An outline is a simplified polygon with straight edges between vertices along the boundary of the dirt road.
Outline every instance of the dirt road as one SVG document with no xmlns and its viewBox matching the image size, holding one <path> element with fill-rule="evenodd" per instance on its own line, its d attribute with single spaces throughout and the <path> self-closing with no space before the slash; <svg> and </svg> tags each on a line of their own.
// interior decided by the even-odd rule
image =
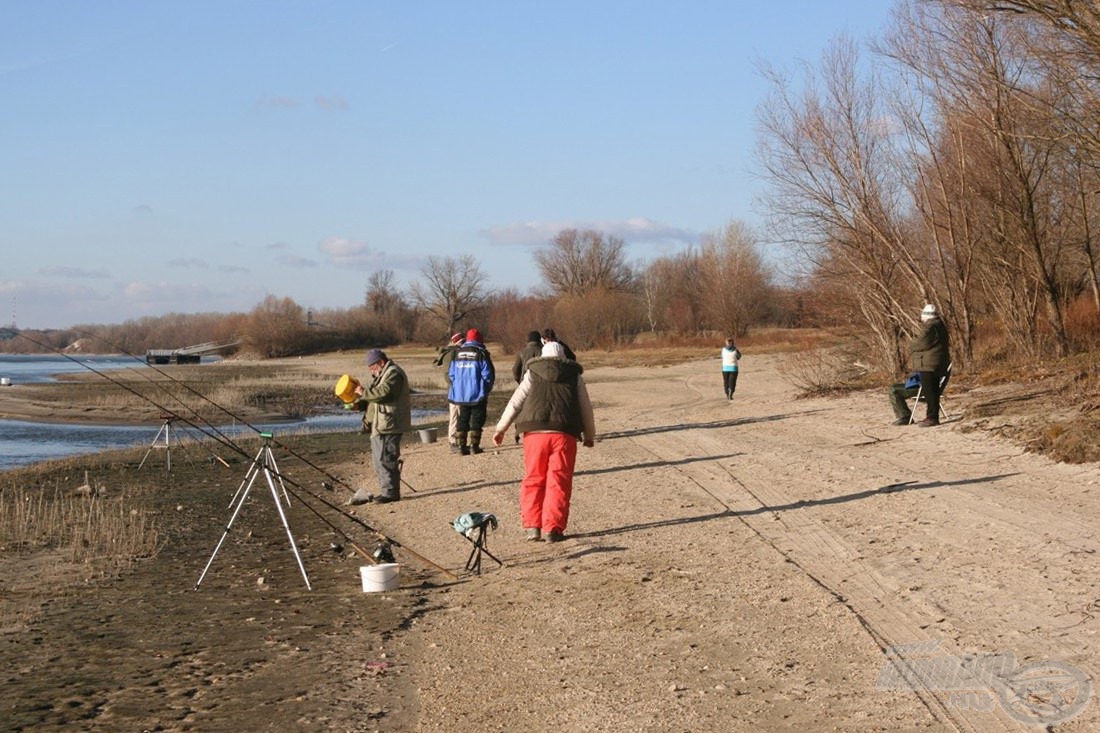
<svg viewBox="0 0 1100 733">
<path fill-rule="evenodd" d="M 747 355 L 735 400 L 725 401 L 715 361 L 651 368 L 597 368 L 586 373 L 601 438 L 594 449 L 580 449 L 569 538 L 560 544 L 526 543 L 517 516 L 522 449 L 510 443 L 479 456 L 452 457 L 444 443 L 405 445 L 405 500 L 395 505 L 361 507 L 358 514 L 423 555 L 459 573 L 457 583 L 402 553 L 402 589 L 381 595 L 359 592 L 358 559 L 333 553 L 325 529 L 303 512 L 292 515 L 316 588 L 305 592 L 271 514 L 248 515 L 259 530 L 223 551 L 227 566 L 199 593 L 189 590 L 215 539 L 202 516 L 222 503 L 190 508 L 158 565 L 49 609 L 27 634 L 8 632 L 6 654 L 41 660 L 6 678 L 25 725 L 118 729 L 159 724 L 162 730 L 271 729 L 421 731 L 1029 730 L 1034 723 L 1074 732 L 1100 728 L 1100 707 L 1090 696 L 1098 668 L 1100 475 L 1096 465 L 1061 466 L 951 421 L 936 429 L 892 427 L 885 391 L 832 399 L 797 400 L 776 367 L 781 357 Z M 111 642 L 115 693 L 97 693 L 94 675 L 64 690 L 70 713 L 42 686 L 97 645 L 95 627 Z M 460 572 L 470 546 L 448 526 L 458 514 L 493 511 L 501 522 L 488 547 L 506 566 L 484 559 L 481 577 Z M 370 466 L 358 457 L 330 465 L 333 472 L 370 486 Z M 26 696 L 55 707 L 35 716 Z M 98 621 L 77 632 L 68 628 L 91 613 Z M 150 696 L 126 693 L 155 679 Z M 956 413 L 967 399 L 957 394 L 946 405 Z M 140 665 L 122 660 L 156 651 Z"/>
</svg>

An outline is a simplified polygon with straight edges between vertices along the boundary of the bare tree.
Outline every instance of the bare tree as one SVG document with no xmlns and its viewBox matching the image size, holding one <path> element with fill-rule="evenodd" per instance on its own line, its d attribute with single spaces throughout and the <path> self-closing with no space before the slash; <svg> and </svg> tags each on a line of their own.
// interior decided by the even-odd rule
<svg viewBox="0 0 1100 733">
<path fill-rule="evenodd" d="M 559 298 L 554 307 L 554 322 L 568 325 L 556 330 L 561 334 L 567 326 L 569 342 L 574 349 L 587 349 L 599 346 L 606 348 L 631 341 L 644 326 L 641 303 L 634 294 L 596 288 L 581 296 L 569 295 Z"/>
<path fill-rule="evenodd" d="M 396 285 L 395 275 L 392 270 L 382 270 L 373 272 L 369 277 L 365 298 L 365 305 L 373 312 L 380 315 L 391 313 L 398 309 L 402 308 L 405 304 L 399 289 Z"/>
<path fill-rule="evenodd" d="M 770 305 L 770 275 L 763 262 L 755 235 L 745 223 L 733 220 L 719 232 L 705 235 L 701 247 L 698 287 L 703 296 L 703 304 L 708 326 L 725 334 L 740 337 L 745 335 L 749 328 Z"/>
<path fill-rule="evenodd" d="M 1064 325 L 1060 269 L 1064 266 L 1066 249 L 1065 213 L 1077 196 L 1062 185 L 1069 180 L 1057 173 L 1064 163 L 1064 145 L 1053 127 L 1049 104 L 1035 105 L 1035 101 L 1051 93 L 1032 61 L 1027 27 L 1006 22 L 1004 17 L 951 7 L 924 14 L 924 33 L 936 39 L 937 50 L 948 73 L 956 78 L 961 91 L 940 114 L 953 116 L 965 126 L 966 156 L 972 171 L 971 188 L 954 194 L 976 200 L 983 210 L 989 241 L 979 271 L 991 304 L 1013 310 L 999 310 L 1008 332 L 1019 337 L 1018 326 L 1026 325 L 1028 352 L 1035 353 L 1040 349 L 1039 330 L 1033 326 L 1039 304 L 1059 354 L 1068 354 L 1069 344 Z M 1003 298 L 1006 291 L 1022 289 L 1015 298 Z"/>
<path fill-rule="evenodd" d="M 625 242 L 620 238 L 612 236 L 605 239 L 602 233 L 590 230 L 567 229 L 559 233 L 548 247 L 535 252 L 534 259 L 544 280 L 557 296 L 581 296 L 598 289 L 613 292 L 632 292 L 635 286 L 634 272 L 626 261 L 624 251 Z"/>
<path fill-rule="evenodd" d="M 1049 92 L 1031 97 L 1026 89 L 1016 90 L 1020 97 L 1046 113 L 1052 122 L 1052 132 L 1070 148 L 1070 161 L 1066 164 L 1077 178 L 1078 195 L 1074 214 L 1079 230 L 1071 240 L 1079 250 L 1083 280 L 1092 293 L 1094 308 L 1100 314 L 1100 254 L 1093 240 L 1092 200 L 1098 193 L 1096 173 L 1100 168 L 1100 10 L 1095 2 L 1081 2 L 1077 0 L 943 0 L 988 15 L 998 14 L 1007 22 L 1027 27 L 1027 54 L 1038 63 Z"/>
<path fill-rule="evenodd" d="M 265 357 L 276 357 L 292 355 L 300 352 L 307 332 L 304 309 L 290 298 L 280 298 L 269 294 L 250 314 L 246 327 L 245 342 L 259 354 Z"/>
<path fill-rule="evenodd" d="M 896 150 L 892 149 L 881 81 L 874 75 L 862 82 L 858 75 L 858 54 L 850 39 L 838 39 L 823 58 L 821 76 L 808 69 L 804 93 L 799 98 L 783 75 L 766 69 L 774 91 L 760 111 L 762 134 L 758 144 L 758 160 L 770 186 L 765 198 L 772 214 L 773 228 L 798 248 L 808 268 L 856 292 L 860 317 L 875 336 L 878 355 L 893 370 L 899 369 L 904 357 L 900 348 L 903 327 L 915 302 L 930 288 L 927 278 L 908 247 L 907 193 L 900 177 Z"/>
<path fill-rule="evenodd" d="M 431 256 L 421 270 L 422 280 L 413 284 L 410 289 L 416 305 L 438 321 L 441 335 L 448 335 L 460 322 L 473 318 L 486 305 L 491 293 L 486 287 L 486 277 L 476 259 L 470 255 L 464 255 L 458 258 Z"/>
<path fill-rule="evenodd" d="M 703 294 L 698 286 L 701 277 L 699 253 L 690 247 L 672 256 L 658 258 L 649 263 L 640 276 L 641 294 L 646 319 L 654 331 L 670 331 L 682 334 L 698 334 L 704 329 Z"/>
</svg>

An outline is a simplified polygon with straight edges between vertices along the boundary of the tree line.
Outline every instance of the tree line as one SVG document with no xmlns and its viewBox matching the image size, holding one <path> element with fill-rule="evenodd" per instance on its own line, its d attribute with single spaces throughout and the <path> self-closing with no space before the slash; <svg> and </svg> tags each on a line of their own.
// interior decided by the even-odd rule
<svg viewBox="0 0 1100 733">
<path fill-rule="evenodd" d="M 369 274 L 362 302 L 346 309 L 310 310 L 286 297 L 269 296 L 247 313 L 221 314 L 176 314 L 138 319 L 115 325 L 89 325 L 36 333 L 35 339 L 57 350 L 92 352 L 117 351 L 140 354 L 151 348 L 176 348 L 210 341 L 235 343 L 225 353 L 241 350 L 260 357 L 278 357 L 348 348 L 413 342 L 437 344 L 446 342 L 451 333 L 477 327 L 510 352 L 521 348 L 531 330 L 552 327 L 578 349 L 628 344 L 643 330 L 679 335 L 716 334 L 742 336 L 754 325 L 791 317 L 781 305 L 784 294 L 773 283 L 774 275 L 765 264 L 756 235 L 743 223 L 733 222 L 723 230 L 705 235 L 699 245 L 643 265 L 628 262 L 623 239 L 592 230 L 566 229 L 533 255 L 543 286 L 523 295 L 513 289 L 492 290 L 480 262 L 471 255 L 427 258 L 416 280 L 406 291 L 397 286 L 393 271 L 381 270 Z M 5 351 L 42 350 L 25 340 L 5 341 Z"/>
<path fill-rule="evenodd" d="M 885 367 L 895 371 L 906 362 L 906 340 L 916 329 L 921 303 L 932 302 L 947 314 L 956 360 L 967 362 L 982 358 L 1020 361 L 1067 354 L 1095 346 L 1100 299 L 1096 238 L 1100 182 L 1100 20 L 1093 3 L 1038 0 L 906 0 L 895 4 L 890 29 L 872 44 L 868 60 L 849 38 L 836 39 L 818 65 L 804 67 L 798 79 L 772 68 L 763 69 L 773 90 L 761 108 L 757 161 L 769 185 L 765 198 L 772 230 L 797 253 L 806 290 L 831 307 L 834 319 L 860 325 L 868 351 Z"/>
</svg>

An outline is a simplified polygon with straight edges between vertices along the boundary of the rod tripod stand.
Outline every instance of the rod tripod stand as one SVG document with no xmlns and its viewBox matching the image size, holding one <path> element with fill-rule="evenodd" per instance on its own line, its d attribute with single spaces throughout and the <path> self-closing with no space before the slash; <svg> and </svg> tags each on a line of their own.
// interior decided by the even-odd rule
<svg viewBox="0 0 1100 733">
<path fill-rule="evenodd" d="M 211 556 L 195 585 L 196 591 L 205 577 L 237 518 L 257 477 L 262 473 L 268 485 L 282 524 L 285 530 L 292 551 L 307 588 L 311 591 L 311 585 L 283 507 L 283 499 L 289 504 L 289 496 L 272 452 L 270 441 L 272 437 L 271 433 L 261 432 L 262 444 L 247 472 L 245 477 L 230 503 L 230 507 L 233 511 L 228 523 Z M 284 495 L 282 500 L 276 487 L 276 477 Z"/>
<path fill-rule="evenodd" d="M 162 448 L 165 450 L 166 464 L 166 471 L 171 473 L 171 456 L 172 440 L 174 439 L 177 445 L 182 446 L 178 432 L 173 424 L 176 418 L 174 415 L 160 415 L 163 422 L 160 428 L 149 447 L 138 467 L 139 471 L 141 469 L 154 448 Z M 189 455 L 187 460 L 191 461 Z"/>
</svg>

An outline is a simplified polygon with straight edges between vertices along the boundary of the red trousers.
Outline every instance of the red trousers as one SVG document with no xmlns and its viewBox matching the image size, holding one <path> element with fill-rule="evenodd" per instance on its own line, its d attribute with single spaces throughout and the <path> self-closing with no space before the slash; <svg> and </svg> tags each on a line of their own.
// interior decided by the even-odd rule
<svg viewBox="0 0 1100 733">
<path fill-rule="evenodd" d="M 554 531 L 564 533 L 568 519 L 578 440 L 574 437 L 564 433 L 527 432 L 523 437 L 525 476 L 521 486 L 520 506 L 522 523 L 525 528 L 539 528 L 546 532 Z"/>
</svg>

